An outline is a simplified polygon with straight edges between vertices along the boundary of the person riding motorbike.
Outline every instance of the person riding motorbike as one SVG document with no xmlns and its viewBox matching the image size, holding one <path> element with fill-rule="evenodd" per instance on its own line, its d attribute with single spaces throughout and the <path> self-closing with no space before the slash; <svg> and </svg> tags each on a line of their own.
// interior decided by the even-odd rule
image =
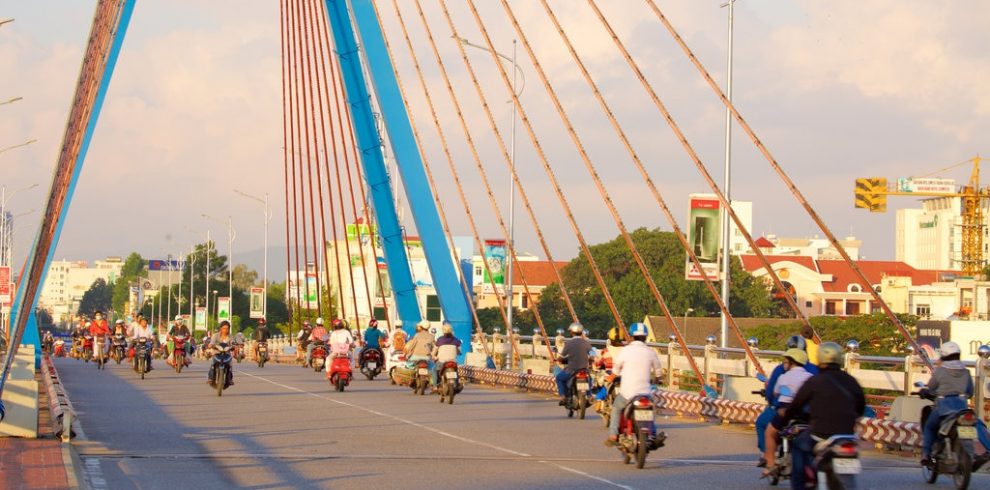
<svg viewBox="0 0 990 490">
<path fill-rule="evenodd" d="M 253 335 L 253 339 L 255 342 L 253 348 L 253 354 L 255 359 L 258 359 L 258 347 L 260 343 L 266 342 L 270 339 L 271 335 L 270 331 L 267 326 L 267 323 L 265 318 L 258 319 L 257 326 L 254 331 Z"/>
<path fill-rule="evenodd" d="M 364 333 L 364 345 L 361 350 L 358 359 L 361 360 L 365 352 L 370 349 L 379 351 L 383 358 L 385 353 L 382 350 L 382 341 L 387 339 L 387 335 L 378 328 L 378 323 L 376 319 L 371 319 Z"/>
<path fill-rule="evenodd" d="M 434 368 L 432 356 L 436 340 L 433 334 L 429 332 L 430 323 L 424 319 L 417 324 L 417 332 L 405 345 L 404 350 L 408 362 L 414 364 L 419 361 L 427 361 L 429 370 L 432 372 Z"/>
<path fill-rule="evenodd" d="M 786 372 L 785 361 L 775 367 L 766 383 L 764 390 L 764 396 L 767 401 L 767 406 L 757 419 L 755 425 L 757 436 L 757 445 L 761 456 L 757 467 L 766 467 L 768 461 L 763 455 L 767 452 L 765 434 L 768 427 L 777 414 L 777 409 L 782 407 L 777 406 L 776 385 L 780 377 Z M 807 343 L 803 335 L 796 335 L 789 336 L 786 342 L 786 350 L 797 349 L 807 352 Z M 811 362 L 809 354 L 809 361 L 804 363 L 804 367 L 807 372 L 813 375 L 817 374 L 819 370 L 815 363 Z"/>
<path fill-rule="evenodd" d="M 807 352 L 797 348 L 790 348 L 784 354 L 784 360 L 782 364 L 786 372 L 778 378 L 773 391 L 773 395 L 776 401 L 775 405 L 776 413 L 766 430 L 764 438 L 766 443 L 766 448 L 762 459 L 768 462 L 767 468 L 763 473 L 764 477 L 771 475 L 774 471 L 777 448 L 777 439 L 780 432 L 785 427 L 784 420 L 781 414 L 789 405 L 800 388 L 812 375 L 804 368 L 809 362 Z"/>
<path fill-rule="evenodd" d="M 340 319 L 334 319 L 331 324 L 333 329 L 329 335 L 328 342 L 330 351 L 333 357 L 344 357 L 349 358 L 351 349 L 354 343 L 354 339 L 352 333 L 345 326 L 344 322 Z M 327 363 L 328 371 L 330 363 Z"/>
<path fill-rule="evenodd" d="M 605 443 L 609 446 L 615 445 L 618 440 L 619 425 L 622 412 L 632 399 L 640 395 L 650 395 L 652 391 L 651 380 L 654 375 L 659 375 L 663 368 L 656 351 L 644 344 L 649 333 L 646 325 L 642 323 L 633 323 L 629 328 L 629 333 L 633 341 L 623 348 L 613 365 L 613 372 L 615 376 L 622 376 L 618 392 L 613 403 L 611 416 L 609 422 L 609 436 Z"/>
<path fill-rule="evenodd" d="M 570 325 L 568 330 L 572 337 L 566 341 L 563 348 L 559 353 L 557 359 L 564 366 L 555 376 L 558 393 L 560 399 L 559 404 L 563 406 L 567 403 L 566 393 L 568 382 L 580 369 L 589 369 L 589 353 L 592 347 L 588 339 L 583 336 L 584 328 L 579 322 L 575 322 Z"/>
<path fill-rule="evenodd" d="M 126 336 L 127 332 L 127 328 L 125 323 L 123 319 L 119 319 L 115 321 L 114 326 L 112 330 L 111 335 L 115 335 L 122 334 Z"/>
<path fill-rule="evenodd" d="M 396 327 L 392 332 L 390 341 L 392 352 L 404 352 L 407 339 L 407 333 L 403 330 L 401 321 L 396 321 Z"/>
<path fill-rule="evenodd" d="M 81 349 L 83 338 L 88 329 L 87 322 L 83 319 L 86 317 L 80 316 L 80 322 L 76 326 L 72 333 L 71 332 L 72 346 L 71 353 L 73 357 L 77 358 L 77 354 Z"/>
<path fill-rule="evenodd" d="M 816 441 L 825 440 L 834 435 L 853 434 L 857 420 L 864 414 L 866 407 L 864 392 L 855 378 L 842 370 L 843 356 L 842 348 L 834 342 L 825 342 L 818 349 L 820 373 L 810 378 L 802 385 L 785 411 L 783 418 L 785 422 L 798 417 L 807 417 L 809 421 L 809 429 L 800 433 L 792 445 L 792 462 L 791 485 L 792 489 L 804 489 L 807 481 L 807 470 L 814 471 L 811 467 L 814 455 L 814 448 Z"/>
<path fill-rule="evenodd" d="M 225 343 L 229 345 L 234 341 L 234 337 L 230 333 L 231 326 L 228 320 L 224 320 L 220 322 L 219 329 L 210 339 L 210 355 L 212 355 L 217 349 L 220 343 Z M 208 371 L 208 383 L 213 387 L 214 382 L 216 366 L 212 363 Z M 233 386 L 234 383 L 233 378 L 232 365 L 228 379 L 228 386 Z"/>
<path fill-rule="evenodd" d="M 176 315 L 174 324 L 167 334 L 168 341 L 172 341 L 175 336 L 186 336 L 186 341 L 183 345 L 183 349 L 185 352 L 185 362 L 187 366 L 190 362 L 192 351 L 191 333 L 189 329 L 185 324 L 181 315 Z M 169 353 L 170 356 L 175 353 Z"/>
<path fill-rule="evenodd" d="M 942 419 L 958 411 L 966 409 L 968 405 L 967 400 L 973 396 L 974 390 L 974 384 L 970 373 L 960 359 L 961 353 L 960 346 L 955 342 L 950 341 L 942 344 L 939 350 L 940 358 L 926 388 L 922 389 L 924 395 L 931 395 L 935 397 L 935 405 L 923 428 L 922 465 L 935 465 L 931 453 Z"/>
<path fill-rule="evenodd" d="M 308 350 L 309 341 L 312 331 L 312 327 L 308 321 L 304 321 L 296 339 L 297 341 L 297 361 L 305 359 L 303 353 Z M 308 360 L 304 367 L 308 367 Z"/>
<path fill-rule="evenodd" d="M 327 329 L 323 326 L 323 318 L 317 318 L 315 327 L 312 329 L 308 339 L 308 344 L 306 353 L 305 364 L 306 367 L 310 366 L 313 351 L 315 347 L 314 341 L 326 342 L 328 335 Z"/>
<path fill-rule="evenodd" d="M 806 343 L 806 351 L 808 355 L 810 364 L 817 366 L 819 362 L 818 357 L 818 351 L 821 344 L 815 340 L 815 333 L 810 325 L 805 325 L 801 327 L 800 334 Z"/>
<path fill-rule="evenodd" d="M 90 323 L 89 332 L 100 343 L 104 356 L 109 350 L 109 345 L 108 338 L 111 333 L 108 324 L 101 311 L 97 310 L 94 316 L 94 320 Z M 94 341 L 94 349 L 96 344 Z M 96 354 L 94 351 L 94 357 Z"/>
<path fill-rule="evenodd" d="M 154 334 L 147 321 L 143 316 L 139 316 L 139 320 L 136 326 L 128 330 L 128 337 L 131 342 L 131 348 L 136 346 L 137 339 L 142 338 L 146 339 L 148 345 L 147 352 L 147 371 L 153 371 L 151 353 L 154 342 Z"/>
<path fill-rule="evenodd" d="M 441 329 L 442 335 L 435 341 L 435 345 L 432 351 L 432 357 L 435 362 L 435 369 L 431 370 L 431 381 L 434 386 L 438 386 L 438 377 L 444 364 L 449 361 L 456 361 L 461 352 L 460 349 L 462 342 L 454 336 L 452 324 L 444 322 Z"/>
</svg>

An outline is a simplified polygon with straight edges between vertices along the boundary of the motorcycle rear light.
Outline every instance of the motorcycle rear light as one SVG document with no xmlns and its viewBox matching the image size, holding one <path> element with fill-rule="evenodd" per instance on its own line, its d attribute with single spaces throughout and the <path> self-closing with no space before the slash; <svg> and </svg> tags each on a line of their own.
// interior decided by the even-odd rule
<svg viewBox="0 0 990 490">
<path fill-rule="evenodd" d="M 834 447 L 834 452 L 841 456 L 854 456 L 858 453 L 858 448 L 856 444 L 851 442 L 845 442 Z"/>
<path fill-rule="evenodd" d="M 588 378 L 588 374 L 587 373 L 583 371 L 579 371 L 576 375 L 576 378 L 581 379 L 586 379 Z"/>
<path fill-rule="evenodd" d="M 446 368 L 457 368 L 457 364 L 454 362 L 448 362 L 443 366 Z"/>
<path fill-rule="evenodd" d="M 651 403 L 648 399 L 644 398 L 638 398 L 634 403 L 634 405 L 638 408 L 649 408 L 651 407 Z"/>
<path fill-rule="evenodd" d="M 972 412 L 967 412 L 960 417 L 959 422 L 964 425 L 974 425 L 976 422 L 976 415 Z"/>
</svg>

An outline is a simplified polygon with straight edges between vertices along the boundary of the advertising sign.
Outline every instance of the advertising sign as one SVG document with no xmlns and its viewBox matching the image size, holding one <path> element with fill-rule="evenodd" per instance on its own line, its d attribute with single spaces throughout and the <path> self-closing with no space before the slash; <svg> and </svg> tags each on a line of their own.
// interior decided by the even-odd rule
<svg viewBox="0 0 990 490">
<path fill-rule="evenodd" d="M 484 243 L 484 258 L 488 268 L 483 270 L 482 290 L 486 293 L 491 293 L 495 288 L 501 293 L 505 285 L 506 251 L 506 240 L 486 240 Z M 488 275 L 490 270 L 491 276 Z"/>
<path fill-rule="evenodd" d="M 351 241 L 356 241 L 359 237 L 363 240 L 367 240 L 375 230 L 371 226 L 362 223 L 358 224 L 351 223 L 346 225 L 346 238 Z"/>
<path fill-rule="evenodd" d="M 309 309 L 318 309 L 319 305 L 318 300 L 318 295 L 319 293 L 317 283 L 317 277 L 315 273 L 311 274 L 307 273 L 306 281 L 306 286 L 303 292 L 303 298 L 304 308 Z"/>
<path fill-rule="evenodd" d="M 686 280 L 703 280 L 702 272 L 711 280 L 715 281 L 719 280 L 719 256 L 721 228 L 720 213 L 720 201 L 713 196 L 692 194 L 689 198 L 688 227 L 688 233 L 687 240 L 702 266 L 703 272 L 698 270 L 690 258 L 686 256 L 685 276 Z"/>
<path fill-rule="evenodd" d="M 185 266 L 185 261 L 173 260 L 151 259 L 148 264 L 148 271 L 183 271 Z"/>
<path fill-rule="evenodd" d="M 196 307 L 195 314 L 194 330 L 203 331 L 207 331 L 206 318 L 206 307 Z"/>
<path fill-rule="evenodd" d="M 217 321 L 218 323 L 225 320 L 229 322 L 231 319 L 230 305 L 231 301 L 231 297 L 217 297 Z"/>
<path fill-rule="evenodd" d="M 265 298 L 265 289 L 253 287 L 250 290 L 250 306 L 249 308 L 250 312 L 249 317 L 253 319 L 264 318 Z"/>
<path fill-rule="evenodd" d="M 9 266 L 0 266 L 0 304 L 5 305 L 11 303 L 12 292 L 11 269 Z"/>
<path fill-rule="evenodd" d="M 913 192 L 931 194 L 952 194 L 956 193 L 956 185 L 954 179 L 927 178 L 919 178 L 909 177 L 907 178 L 898 178 L 897 183 L 897 190 L 900 192 Z"/>
</svg>

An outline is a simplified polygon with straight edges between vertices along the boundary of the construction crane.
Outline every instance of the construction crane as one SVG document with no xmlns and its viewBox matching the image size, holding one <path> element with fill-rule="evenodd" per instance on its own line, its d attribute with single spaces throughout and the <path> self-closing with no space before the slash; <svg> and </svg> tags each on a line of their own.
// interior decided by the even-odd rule
<svg viewBox="0 0 990 490">
<path fill-rule="evenodd" d="M 961 197 L 962 235 L 962 245 L 959 263 L 964 274 L 973 277 L 981 273 L 985 265 L 983 251 L 984 223 L 984 200 L 990 199 L 990 188 L 981 188 L 979 179 L 981 158 L 977 156 L 970 160 L 945 168 L 924 176 L 900 179 L 895 183 L 888 184 L 888 179 L 875 177 L 856 179 L 855 190 L 855 207 L 867 209 L 871 212 L 887 212 L 887 196 L 934 197 Z M 957 188 L 951 179 L 926 178 L 965 164 L 972 164 L 972 170 L 968 184 Z"/>
</svg>

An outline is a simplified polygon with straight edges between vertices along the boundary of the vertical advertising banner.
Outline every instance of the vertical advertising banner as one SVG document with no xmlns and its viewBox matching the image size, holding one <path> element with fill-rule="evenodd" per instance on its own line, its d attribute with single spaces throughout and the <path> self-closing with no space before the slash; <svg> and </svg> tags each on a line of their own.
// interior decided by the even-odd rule
<svg viewBox="0 0 990 490">
<path fill-rule="evenodd" d="M 195 314 L 194 329 L 198 331 L 207 331 L 206 316 L 206 307 L 196 307 Z"/>
<path fill-rule="evenodd" d="M 231 316 L 230 307 L 231 297 L 218 297 L 217 300 L 217 321 L 218 323 L 225 320 L 229 322 L 231 321 Z"/>
<path fill-rule="evenodd" d="M 6 306 L 11 303 L 12 291 L 11 268 L 8 266 L 0 266 L 0 304 Z"/>
<path fill-rule="evenodd" d="M 317 285 L 317 277 L 315 273 L 307 273 L 306 282 L 306 287 L 304 290 L 304 308 L 309 309 L 318 309 L 319 305 L 318 300 L 318 295 L 319 293 Z"/>
<path fill-rule="evenodd" d="M 690 280 L 703 280 L 703 273 L 711 280 L 719 281 L 719 258 L 721 229 L 720 212 L 720 202 L 715 196 L 693 194 L 689 196 L 688 217 L 688 242 L 702 266 L 703 271 L 698 271 L 694 263 L 686 255 L 685 279 Z"/>
<path fill-rule="evenodd" d="M 250 312 L 249 317 L 253 319 L 264 318 L 265 294 L 265 289 L 263 288 L 252 287 L 250 290 L 250 299 L 249 308 Z"/>
<path fill-rule="evenodd" d="M 484 259 L 487 264 L 487 269 L 483 271 L 483 284 L 482 291 L 485 293 L 493 293 L 492 283 L 500 294 L 503 292 L 505 283 L 505 276 L 506 256 L 507 252 L 505 240 L 485 240 L 484 245 Z M 491 274 L 489 277 L 489 270 Z"/>
</svg>

